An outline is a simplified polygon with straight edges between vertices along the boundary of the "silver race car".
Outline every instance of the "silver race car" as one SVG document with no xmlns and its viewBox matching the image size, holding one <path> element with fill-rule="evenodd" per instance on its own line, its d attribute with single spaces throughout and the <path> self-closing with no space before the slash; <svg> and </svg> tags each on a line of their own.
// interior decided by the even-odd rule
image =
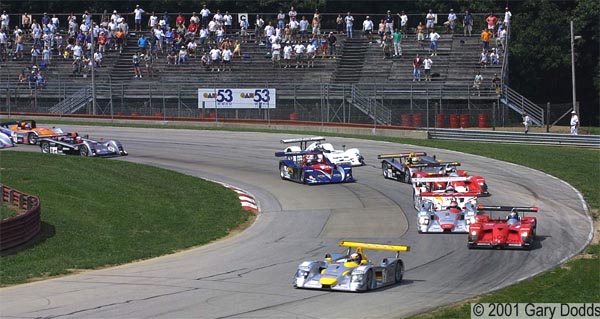
<svg viewBox="0 0 600 319">
<path fill-rule="evenodd" d="M 468 233 L 470 224 L 475 223 L 477 214 L 477 206 L 470 201 L 464 201 L 465 198 L 452 197 L 448 206 L 441 206 L 434 200 L 430 200 L 424 196 L 421 202 L 421 207 L 417 215 L 418 221 L 418 233 L 441 233 L 445 232 L 452 233 Z"/>
<path fill-rule="evenodd" d="M 322 289 L 348 291 L 365 291 L 402 282 L 405 267 L 403 261 L 399 257 L 399 252 L 411 250 L 408 246 L 375 244 L 341 241 L 339 246 L 348 248 L 346 254 L 326 254 L 324 261 L 304 261 L 298 267 L 293 280 L 293 286 L 297 288 Z M 386 257 L 378 264 L 372 263 L 365 255 L 363 249 L 396 251 L 395 257 Z M 357 248 L 353 253 L 352 248 Z"/>
</svg>

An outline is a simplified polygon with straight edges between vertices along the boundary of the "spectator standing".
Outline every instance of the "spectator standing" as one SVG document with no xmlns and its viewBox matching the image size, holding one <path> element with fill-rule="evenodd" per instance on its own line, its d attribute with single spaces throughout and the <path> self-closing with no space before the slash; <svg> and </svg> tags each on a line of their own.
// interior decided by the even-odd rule
<svg viewBox="0 0 600 319">
<path fill-rule="evenodd" d="M 402 34 L 402 35 L 407 37 L 407 29 L 408 17 L 406 13 L 402 10 L 400 14 L 399 13 L 400 19 L 400 30 Z"/>
<path fill-rule="evenodd" d="M 277 15 L 277 24 L 280 29 L 283 29 L 285 25 L 285 15 L 282 10 L 279 10 L 279 13 Z"/>
<path fill-rule="evenodd" d="M 487 50 L 483 49 L 480 55 L 480 67 L 482 68 L 486 68 L 489 63 L 489 58 Z"/>
<path fill-rule="evenodd" d="M 496 72 L 494 75 L 494 77 L 492 80 L 492 87 L 497 95 L 500 95 L 501 91 L 501 81 Z"/>
<path fill-rule="evenodd" d="M 48 46 L 45 46 L 43 51 L 42 52 L 42 63 L 43 63 L 47 66 L 51 65 L 51 60 L 52 52 Z"/>
<path fill-rule="evenodd" d="M 425 28 L 421 21 L 417 27 L 417 40 L 420 48 L 422 49 L 424 48 L 424 44 L 423 43 L 425 38 L 424 34 L 424 30 Z"/>
<path fill-rule="evenodd" d="M 290 44 L 286 44 L 283 49 L 285 65 L 284 68 L 292 67 L 291 66 L 291 61 L 293 49 L 291 45 Z M 315 49 L 316 51 L 316 48 Z"/>
<path fill-rule="evenodd" d="M 220 66 L 221 52 L 217 47 L 218 46 L 214 46 L 213 49 L 210 50 L 209 54 L 211 58 L 212 71 L 216 70 L 215 69 L 216 66 L 217 68 L 217 72 L 221 71 L 220 70 Z"/>
<path fill-rule="evenodd" d="M 430 46 L 431 52 L 431 56 L 437 56 L 438 42 L 440 35 L 434 30 L 429 34 L 430 42 L 431 42 Z"/>
<path fill-rule="evenodd" d="M 275 41 L 271 46 L 272 50 L 271 57 L 273 65 L 273 67 L 281 67 L 281 61 L 280 63 L 281 58 L 280 54 L 281 46 L 279 42 L 277 41 Z"/>
<path fill-rule="evenodd" d="M 140 50 L 140 52 L 147 52 L 149 48 L 148 45 L 148 41 L 146 37 L 145 37 L 142 33 L 138 39 L 138 46 Z M 138 58 L 138 63 L 139 61 L 139 55 Z"/>
<path fill-rule="evenodd" d="M 142 31 L 142 17 L 146 11 L 143 10 L 145 9 L 140 8 L 140 6 L 138 3 L 133 10 L 133 14 L 135 21 L 135 31 Z"/>
<path fill-rule="evenodd" d="M 390 10 L 387 10 L 387 13 L 384 19 L 385 21 L 384 33 L 385 32 L 389 32 L 391 35 L 394 30 L 394 18 L 392 15 Z"/>
<path fill-rule="evenodd" d="M 207 27 L 208 24 L 210 20 L 210 16 L 211 12 L 207 7 L 206 5 L 203 5 L 203 9 L 200 11 L 200 15 L 202 20 L 202 25 L 206 27 Z"/>
<path fill-rule="evenodd" d="M 142 76 L 140 68 L 140 52 L 135 52 L 132 57 L 132 61 L 134 72 L 134 77 L 137 78 L 142 78 Z"/>
<path fill-rule="evenodd" d="M 523 121 L 522 123 L 524 126 L 524 133 L 527 134 L 529 130 L 529 126 L 531 125 L 531 120 L 527 113 L 525 111 L 522 116 Z"/>
<path fill-rule="evenodd" d="M 433 15 L 432 9 L 429 9 L 429 10 L 426 16 L 426 28 L 428 29 L 428 33 L 430 33 L 433 31 L 435 24 L 436 15 L 434 13 Z"/>
<path fill-rule="evenodd" d="M 231 33 L 233 17 L 231 15 L 227 10 L 223 16 L 223 27 L 226 35 L 229 35 L 230 31 Z"/>
<path fill-rule="evenodd" d="M 240 29 L 240 33 L 241 41 L 246 44 L 248 36 L 248 32 L 249 24 L 245 16 L 242 15 L 239 20 Z"/>
<path fill-rule="evenodd" d="M 486 19 L 487 26 L 487 30 L 491 32 L 493 38 L 495 35 L 495 29 L 498 22 L 498 18 L 493 15 L 494 14 L 490 12 Z"/>
<path fill-rule="evenodd" d="M 348 38 L 352 38 L 353 36 L 353 27 L 354 19 L 350 12 L 347 12 L 347 15 L 344 19 L 346 26 L 346 33 Z"/>
<path fill-rule="evenodd" d="M 578 116 L 575 110 L 574 109 L 571 113 L 570 126 L 570 131 L 571 135 L 578 135 L 578 131 L 579 125 L 580 125 Z"/>
<path fill-rule="evenodd" d="M 291 10 L 288 12 L 289 21 L 291 22 L 292 21 L 296 21 L 297 13 L 293 6 L 289 9 Z"/>
<path fill-rule="evenodd" d="M 153 30 L 158 23 L 158 15 L 157 17 L 154 11 L 151 15 L 148 22 L 148 27 L 151 29 L 149 30 Z"/>
<path fill-rule="evenodd" d="M 403 39 L 403 34 L 400 30 L 396 29 L 393 34 L 394 55 L 394 56 L 398 56 L 401 57 L 402 55 L 402 50 L 401 43 Z"/>
<path fill-rule="evenodd" d="M 186 19 L 185 16 L 184 17 L 180 11 L 177 16 L 175 21 L 176 23 L 176 28 L 180 26 L 183 26 L 185 28 Z"/>
<path fill-rule="evenodd" d="M 15 32 L 17 33 L 15 37 L 16 50 L 15 55 L 12 59 L 19 60 L 23 60 L 24 56 L 24 38 L 23 33 L 24 32 L 20 31 Z"/>
<path fill-rule="evenodd" d="M 328 41 L 330 60 L 331 58 L 335 59 L 336 57 L 337 52 L 336 48 L 337 44 L 337 39 L 333 32 L 330 32 L 330 33 L 327 40 Z"/>
<path fill-rule="evenodd" d="M 303 67 L 304 67 L 304 57 L 306 49 L 304 45 L 305 44 L 299 43 L 294 46 L 294 48 L 296 56 L 296 68 Z"/>
<path fill-rule="evenodd" d="M 392 53 L 393 43 L 392 34 L 389 32 L 385 32 L 384 37 L 382 41 L 383 51 L 384 55 L 384 59 L 387 58 L 391 58 Z"/>
<path fill-rule="evenodd" d="M 480 72 L 478 70 L 475 76 L 473 85 L 473 89 L 477 90 L 477 95 L 480 96 L 480 88 L 481 84 L 483 81 L 483 77 Z M 475 95 L 475 93 L 472 94 Z"/>
<path fill-rule="evenodd" d="M 59 29 L 59 26 L 60 22 L 58 17 L 54 14 L 53 15 L 52 19 L 51 17 L 51 21 L 52 25 L 56 28 L 54 29 L 57 30 Z"/>
<path fill-rule="evenodd" d="M 503 22 L 505 29 L 510 29 L 510 27 L 512 15 L 511 10 L 510 12 L 509 7 L 506 7 L 505 10 L 504 20 Z"/>
<path fill-rule="evenodd" d="M 263 30 L 264 26 L 264 21 L 259 14 L 256 16 L 255 27 L 255 42 L 259 40 L 260 44 L 264 44 L 262 41 Z"/>
<path fill-rule="evenodd" d="M 450 12 L 448 16 L 447 25 L 447 32 L 451 34 L 454 34 L 455 24 L 457 17 L 453 10 L 454 9 L 450 9 Z"/>
<path fill-rule="evenodd" d="M 307 41 L 308 39 L 308 29 L 309 23 L 305 16 L 303 16 L 299 24 L 300 28 L 300 41 Z"/>
<path fill-rule="evenodd" d="M 223 71 L 231 71 L 231 67 L 232 53 L 231 49 L 229 47 L 225 47 L 222 52 Z"/>
<path fill-rule="evenodd" d="M 233 57 L 237 56 L 237 57 L 241 58 L 242 56 L 241 44 L 239 40 L 236 39 L 234 44 Z"/>
<path fill-rule="evenodd" d="M 489 48 L 489 44 L 492 34 L 489 29 L 483 29 L 481 35 L 482 44 L 482 48 L 487 51 Z"/>
<path fill-rule="evenodd" d="M 363 33 L 365 37 L 367 37 L 370 45 L 372 38 L 373 23 L 371 20 L 369 16 L 366 16 L 366 20 L 363 23 Z"/>
<path fill-rule="evenodd" d="M 314 35 L 318 35 L 320 34 L 321 20 L 321 16 L 318 10 L 319 9 L 316 9 L 312 20 L 312 34 Z"/>
<path fill-rule="evenodd" d="M 154 76 L 153 67 L 154 59 L 152 55 L 145 55 L 143 58 L 145 64 L 147 75 L 149 78 L 153 78 Z"/>
<path fill-rule="evenodd" d="M 29 33 L 32 21 L 32 19 L 31 15 L 26 12 L 21 16 L 21 27 L 24 32 L 25 36 L 26 35 Z"/>
<path fill-rule="evenodd" d="M 309 42 L 306 47 L 307 57 L 307 67 L 309 68 L 313 68 L 314 66 L 314 61 L 316 57 L 316 52 L 317 48 L 313 42 Z"/>
<path fill-rule="evenodd" d="M 8 32 L 10 29 L 9 25 L 10 23 L 10 19 L 9 14 L 4 9 L 2 15 L 0 15 L 0 29 L 4 30 Z"/>
<path fill-rule="evenodd" d="M 464 36 L 467 36 L 468 33 L 469 38 L 472 34 L 473 24 L 473 17 L 469 10 L 466 10 L 465 15 L 463 20 Z"/>
<path fill-rule="evenodd" d="M 383 41 L 385 33 L 385 21 L 383 18 L 380 22 L 378 26 L 378 34 L 380 38 L 380 43 L 383 48 Z"/>
<path fill-rule="evenodd" d="M 429 58 L 431 57 L 425 57 L 423 60 L 423 64 L 425 75 L 425 81 L 431 81 L 431 67 L 433 63 L 433 61 Z"/>
<path fill-rule="evenodd" d="M 338 15 L 336 19 L 336 32 L 339 36 L 339 34 L 343 34 L 344 26 L 344 18 L 342 18 L 341 14 L 338 14 Z"/>
<path fill-rule="evenodd" d="M 419 55 L 420 54 L 416 54 L 415 58 L 414 58 L 412 63 L 413 65 L 413 82 L 417 81 L 421 81 L 421 69 L 423 62 L 423 61 Z"/>
</svg>

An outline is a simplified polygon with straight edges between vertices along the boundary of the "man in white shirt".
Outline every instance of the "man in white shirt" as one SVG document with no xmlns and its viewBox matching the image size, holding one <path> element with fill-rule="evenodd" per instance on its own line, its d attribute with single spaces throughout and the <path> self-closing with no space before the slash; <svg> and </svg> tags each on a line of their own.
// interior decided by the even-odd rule
<svg viewBox="0 0 600 319">
<path fill-rule="evenodd" d="M 280 56 L 280 52 L 281 46 L 278 41 L 274 41 L 271 46 L 272 48 L 272 59 L 273 67 L 281 67 L 281 63 L 280 61 L 281 57 Z"/>
<path fill-rule="evenodd" d="M 304 61 L 305 47 L 301 42 L 294 47 L 296 55 L 296 68 L 300 67 L 304 67 Z"/>
<path fill-rule="evenodd" d="M 145 11 L 138 5 L 136 5 L 136 7 L 133 12 L 134 13 L 135 23 L 135 30 L 137 31 L 141 31 L 141 26 L 143 13 L 145 13 Z"/>
<path fill-rule="evenodd" d="M 155 14 L 153 11 L 149 19 L 148 26 L 151 28 L 149 29 L 154 29 L 158 22 L 158 18 Z"/>
<path fill-rule="evenodd" d="M 220 71 L 220 67 L 221 51 L 215 46 L 209 53 L 209 54 L 211 58 L 212 71 L 214 71 L 215 66 L 217 67 L 217 71 Z"/>
<path fill-rule="evenodd" d="M 405 38 L 407 38 L 407 28 L 408 18 L 407 14 L 403 11 L 401 11 L 400 16 L 400 24 L 402 33 Z"/>
<path fill-rule="evenodd" d="M 431 81 L 431 66 L 433 63 L 429 56 L 428 58 L 427 55 L 423 61 L 424 70 L 425 74 L 425 81 Z"/>
<path fill-rule="evenodd" d="M 571 113 L 570 126 L 570 131 L 572 135 L 578 135 L 579 120 L 575 110 L 574 109 Z"/>
<path fill-rule="evenodd" d="M 430 36 L 431 45 L 430 50 L 431 48 L 431 56 L 437 56 L 437 51 L 438 45 L 437 43 L 440 37 L 440 35 L 434 30 L 430 33 L 429 38 Z"/>
<path fill-rule="evenodd" d="M 429 11 L 427 15 L 426 16 L 426 27 L 430 33 L 433 31 L 436 17 L 434 13 L 433 15 L 432 9 L 429 9 Z"/>
<path fill-rule="evenodd" d="M 506 29 L 510 29 L 511 20 L 512 14 L 507 6 L 505 9 L 504 24 L 504 28 Z"/>
<path fill-rule="evenodd" d="M 348 38 L 352 38 L 353 34 L 353 25 L 354 19 L 350 12 L 347 12 L 347 16 L 344 19 L 346 26 L 346 30 Z"/>
<path fill-rule="evenodd" d="M 314 62 L 316 55 L 316 46 L 312 43 L 314 42 L 309 42 L 306 48 L 307 56 L 307 66 L 310 68 L 314 67 Z"/>
<path fill-rule="evenodd" d="M 2 14 L 1 16 L 0 14 L 0 29 L 7 31 L 9 30 L 9 23 L 10 19 L 8 13 L 4 10 Z"/>
<path fill-rule="evenodd" d="M 227 47 L 223 50 L 222 54 L 223 70 L 224 71 L 231 71 L 231 65 L 232 53 L 229 47 Z"/>
<path fill-rule="evenodd" d="M 206 6 L 207 5 L 203 5 L 203 9 L 200 12 L 200 14 L 202 18 L 202 24 L 206 27 L 208 24 L 209 20 L 209 16 L 211 12 L 210 11 Z"/>
<path fill-rule="evenodd" d="M 290 44 L 286 44 L 283 49 L 284 55 L 285 64 L 284 68 L 287 68 L 291 66 L 290 64 L 291 64 L 292 51 L 293 51 L 292 47 Z"/>
<path fill-rule="evenodd" d="M 526 112 L 524 112 L 523 115 L 523 121 L 524 129 L 524 133 L 527 134 L 529 130 L 529 126 L 531 125 L 531 120 L 529 116 L 528 116 Z"/>
<path fill-rule="evenodd" d="M 290 22 L 296 20 L 297 12 L 295 10 L 293 6 L 292 6 L 289 12 L 288 13 L 288 17 L 289 15 Z"/>
<path fill-rule="evenodd" d="M 371 20 L 369 16 L 366 16 L 366 20 L 363 23 L 363 31 L 364 35 L 368 38 L 370 44 L 371 43 L 373 26 L 373 22 Z"/>
<path fill-rule="evenodd" d="M 454 9 L 450 9 L 450 12 L 448 16 L 447 27 L 448 25 L 448 32 L 452 34 L 454 33 L 455 22 L 456 22 L 457 17 L 453 10 Z"/>
</svg>

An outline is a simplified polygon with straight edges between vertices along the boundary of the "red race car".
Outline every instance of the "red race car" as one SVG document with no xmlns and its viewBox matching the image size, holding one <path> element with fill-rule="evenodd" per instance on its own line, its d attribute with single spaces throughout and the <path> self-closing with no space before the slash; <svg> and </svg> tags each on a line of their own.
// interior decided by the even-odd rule
<svg viewBox="0 0 600 319">
<path fill-rule="evenodd" d="M 504 248 L 531 249 L 534 243 L 536 235 L 537 218 L 532 216 L 524 216 L 524 212 L 538 212 L 538 207 L 489 206 L 478 206 L 481 215 L 476 215 L 476 222 L 470 225 L 468 239 L 468 248 L 475 248 L 483 247 L 503 249 Z M 499 211 L 510 212 L 505 218 L 493 218 L 490 216 L 481 214 L 481 210 L 490 212 L 495 211 Z"/>
</svg>

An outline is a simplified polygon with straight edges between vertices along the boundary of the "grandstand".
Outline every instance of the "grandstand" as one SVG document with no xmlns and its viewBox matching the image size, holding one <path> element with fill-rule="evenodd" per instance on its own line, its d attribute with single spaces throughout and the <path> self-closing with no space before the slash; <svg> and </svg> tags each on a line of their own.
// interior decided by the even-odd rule
<svg viewBox="0 0 600 319">
<path fill-rule="evenodd" d="M 470 123 L 464 121 L 463 126 L 477 125 L 477 116 L 483 113 L 490 119 L 498 114 L 501 97 L 492 89 L 491 80 L 495 74 L 502 75 L 502 64 L 481 68 L 479 62 L 481 44 L 479 36 L 468 37 L 442 33 L 437 56 L 431 57 L 433 62 L 431 82 L 412 82 L 412 59 L 416 54 L 427 55 L 429 42 L 425 41 L 425 48 L 420 48 L 413 33 L 402 42 L 403 57 L 384 58 L 380 43 L 370 42 L 360 35 L 348 40 L 343 34 L 338 36 L 337 59 L 318 53 L 314 68 L 274 68 L 266 46 L 250 41 L 242 45 L 242 56 L 233 59 L 231 72 L 208 71 L 201 67 L 199 52 L 184 65 L 168 65 L 165 55 L 160 55 L 154 64 L 155 77 L 134 78 L 131 57 L 136 52 L 139 33 L 131 32 L 123 52 L 107 51 L 101 68 L 96 69 L 92 80 L 92 73 L 73 74 L 72 59 L 64 59 L 56 54 L 46 72 L 47 83 L 45 89 L 30 89 L 28 85 L 17 83 L 19 73 L 30 66 L 31 38 L 25 45 L 25 58 L 21 61 L 8 60 L 0 63 L 0 97 L 13 112 L 92 113 L 91 103 L 94 98 L 97 106 L 96 114 L 151 115 L 203 117 L 207 110 L 198 110 L 197 88 L 277 88 L 277 108 L 268 114 L 271 118 L 311 120 L 326 122 L 341 122 L 376 123 L 382 125 L 431 126 L 440 120 L 439 114 L 471 114 Z M 264 118 L 264 113 L 246 111 L 222 110 L 218 117 L 237 117 Z M 472 88 L 475 71 L 481 71 L 484 79 L 481 91 L 474 92 Z M 425 120 L 406 121 L 406 114 L 420 114 Z M 436 123 L 441 128 L 449 123 Z"/>
</svg>

